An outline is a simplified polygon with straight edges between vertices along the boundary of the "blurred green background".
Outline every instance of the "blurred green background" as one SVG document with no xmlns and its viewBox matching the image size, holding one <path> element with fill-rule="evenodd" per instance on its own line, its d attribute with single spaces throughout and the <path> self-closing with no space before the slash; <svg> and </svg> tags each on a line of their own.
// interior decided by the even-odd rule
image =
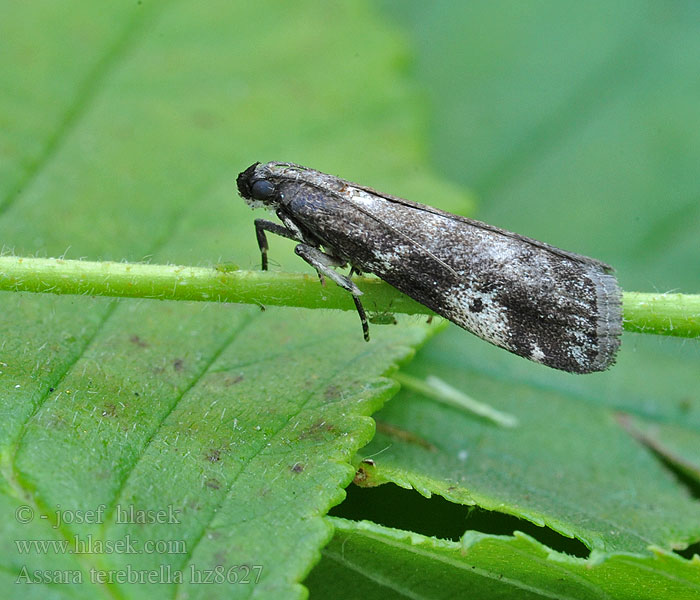
<svg viewBox="0 0 700 600">
<path fill-rule="evenodd" d="M 477 192 L 479 218 L 607 261 L 616 266 L 624 289 L 697 292 L 700 286 L 700 109 L 700 4 L 691 1 L 573 2 L 541 1 L 452 2 L 442 0 L 435 3 L 384 1 L 385 10 L 406 28 L 416 62 L 413 71 L 430 106 L 427 135 L 432 163 L 440 172 Z"/>
<path fill-rule="evenodd" d="M 254 270 L 260 265 L 251 212 L 235 194 L 235 175 L 255 161 L 291 160 L 415 200 L 469 215 L 614 265 L 624 290 L 700 292 L 700 4 L 694 1 L 448 1 L 350 0 L 326 2 L 137 1 L 20 3 L 0 0 L 0 246 L 16 254 L 209 265 L 223 259 Z M 458 474 L 481 475 L 467 481 L 469 493 L 492 493 L 489 468 L 503 475 L 503 488 L 490 497 L 497 506 L 508 494 L 572 532 L 582 521 L 560 497 L 553 471 L 586 484 L 588 473 L 602 473 L 623 488 L 568 490 L 578 509 L 597 515 L 602 494 L 618 512 L 636 481 L 643 492 L 653 458 L 614 423 L 615 411 L 632 413 L 692 466 L 700 465 L 699 347 L 696 341 L 625 334 L 618 365 L 607 373 L 579 378 L 545 369 L 492 347 L 454 327 L 425 346 L 407 370 L 420 377 L 434 373 L 478 398 L 531 419 L 530 437 L 509 453 L 499 449 L 514 440 L 463 415 L 458 417 L 404 391 L 377 418 L 417 431 L 437 444 L 472 444 L 493 453 L 493 464 L 472 459 Z M 97 357 L 91 366 L 116 365 L 129 354 L 99 330 L 110 318 L 109 331 L 149 323 L 164 352 L 189 352 L 194 362 L 219 351 L 217 344 L 236 316 L 244 319 L 258 308 L 124 303 L 117 310 L 104 300 L 0 294 L 0 347 L 24 381 L 18 392 L 8 376 L 0 380 L 0 398 L 8 402 L 2 427 L 8 447 L 23 435 L 24 423 L 49 395 L 51 377 L 61 380 L 88 346 Z M 669 510 L 642 495 L 638 535 L 666 544 L 697 539 L 696 501 L 665 471 L 653 483 L 668 487 Z M 308 311 L 288 311 L 289 336 L 309 333 L 309 318 L 324 332 L 360 330 L 354 314 L 310 315 Z M 305 270 L 288 240 L 270 240 L 273 269 Z M 84 470 L 76 466 L 59 481 L 47 467 L 37 488 L 75 492 Z M 402 527 L 417 530 L 424 511 L 406 502 L 403 508 L 384 500 Z M 431 530 L 459 536 L 457 517 L 440 504 Z M 115 388 L 135 374 L 160 382 L 137 361 L 127 369 L 113 368 L 108 379 Z M 623 461 L 597 462 L 612 438 L 625 455 L 639 461 L 636 472 Z M 120 451 L 138 461 L 139 448 L 111 444 L 102 458 L 109 463 Z M 381 459 L 399 469 L 407 458 L 396 443 Z M 35 476 L 48 462 L 26 449 L 26 471 Z M 368 455 L 392 443 L 379 433 Z M 312 563 L 302 557 L 294 572 L 301 578 Z M 451 483 L 436 467 L 420 474 Z M 164 394 L 141 397 L 145 410 Z M 307 556 L 315 556 L 319 544 L 308 542 Z M 538 440 L 569 451 L 557 454 Z M 191 373 L 176 373 L 183 386 Z"/>
</svg>

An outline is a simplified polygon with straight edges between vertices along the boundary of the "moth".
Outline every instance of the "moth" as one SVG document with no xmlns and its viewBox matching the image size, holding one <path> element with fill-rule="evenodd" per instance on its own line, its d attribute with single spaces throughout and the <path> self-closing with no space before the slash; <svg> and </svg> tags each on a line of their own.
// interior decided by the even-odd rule
<svg viewBox="0 0 700 600">
<path fill-rule="evenodd" d="M 254 163 L 237 177 L 238 192 L 252 208 L 263 207 L 274 210 L 281 223 L 256 218 L 255 229 L 264 271 L 267 267 L 267 232 L 297 241 L 295 252 L 318 272 L 321 282 L 326 277 L 351 293 L 360 317 L 365 339 L 369 341 L 369 325 L 360 299 L 362 292 L 351 279 L 353 274 L 372 273 L 437 313 L 492 344 L 546 366 L 573 373 L 587 373 L 605 370 L 614 363 L 622 330 L 621 291 L 611 267 L 603 263 L 500 228 L 397 197 L 292 163 Z M 350 266 L 348 276 L 335 269 Z"/>
</svg>

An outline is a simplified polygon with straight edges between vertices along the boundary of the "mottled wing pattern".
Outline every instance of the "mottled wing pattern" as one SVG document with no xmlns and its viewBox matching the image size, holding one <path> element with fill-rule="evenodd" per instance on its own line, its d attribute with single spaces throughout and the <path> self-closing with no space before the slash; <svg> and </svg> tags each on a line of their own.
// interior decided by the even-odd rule
<svg viewBox="0 0 700 600">
<path fill-rule="evenodd" d="M 424 305 L 487 341 L 517 354 L 557 369 L 580 373 L 604 370 L 614 362 L 621 332 L 621 290 L 607 265 L 492 226 L 388 195 L 316 171 L 289 164 L 269 163 L 278 167 L 281 203 L 279 208 L 302 229 L 318 239 L 327 251 L 346 260 L 365 272 L 373 273 Z"/>
<path fill-rule="evenodd" d="M 456 218 L 449 214 L 415 208 L 407 210 L 405 206 L 360 190 L 352 195 L 350 201 L 375 218 L 380 229 L 400 230 L 406 237 L 402 240 L 395 235 L 375 235 L 370 245 L 373 254 L 363 266 L 408 295 L 480 337 L 517 354 L 553 367 L 573 372 L 585 372 L 603 370 L 613 363 L 621 332 L 621 293 L 614 277 L 602 263 L 564 252 L 542 243 L 515 235 L 506 235 L 498 229 L 476 226 L 475 222 Z"/>
</svg>

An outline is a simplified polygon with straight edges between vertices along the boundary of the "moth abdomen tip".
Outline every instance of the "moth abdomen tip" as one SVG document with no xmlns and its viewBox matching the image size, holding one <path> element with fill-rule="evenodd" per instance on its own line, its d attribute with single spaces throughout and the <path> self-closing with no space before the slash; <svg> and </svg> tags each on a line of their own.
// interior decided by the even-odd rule
<svg viewBox="0 0 700 600">
<path fill-rule="evenodd" d="M 622 292 L 615 276 L 607 271 L 593 276 L 592 280 L 595 286 L 597 315 L 596 316 L 596 330 L 598 345 L 598 352 L 592 363 L 593 371 L 601 371 L 605 370 L 614 364 L 621 343 L 622 325 Z"/>
</svg>

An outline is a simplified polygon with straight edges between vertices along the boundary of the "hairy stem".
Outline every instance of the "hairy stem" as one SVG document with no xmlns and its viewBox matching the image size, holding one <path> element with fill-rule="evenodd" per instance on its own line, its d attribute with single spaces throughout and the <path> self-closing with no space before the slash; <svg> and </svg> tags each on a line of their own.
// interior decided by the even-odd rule
<svg viewBox="0 0 700 600">
<path fill-rule="evenodd" d="M 183 266 L 32 258 L 0 255 L 0 290 L 43 293 L 160 299 L 165 300 L 206 301 L 355 310 L 350 294 L 332 284 L 322 287 L 315 275 L 241 270 L 224 266 L 206 268 Z M 623 296 L 624 326 L 629 331 L 684 337 L 700 337 L 700 295 L 668 294 L 625 292 Z M 430 310 L 399 292 L 389 285 L 374 277 L 359 277 L 354 280 L 364 293 L 362 300 L 368 311 L 416 314 L 433 314 Z"/>
<path fill-rule="evenodd" d="M 623 304 L 624 326 L 626 330 L 631 331 L 681 337 L 700 337 L 700 294 L 623 292 Z"/>
</svg>

